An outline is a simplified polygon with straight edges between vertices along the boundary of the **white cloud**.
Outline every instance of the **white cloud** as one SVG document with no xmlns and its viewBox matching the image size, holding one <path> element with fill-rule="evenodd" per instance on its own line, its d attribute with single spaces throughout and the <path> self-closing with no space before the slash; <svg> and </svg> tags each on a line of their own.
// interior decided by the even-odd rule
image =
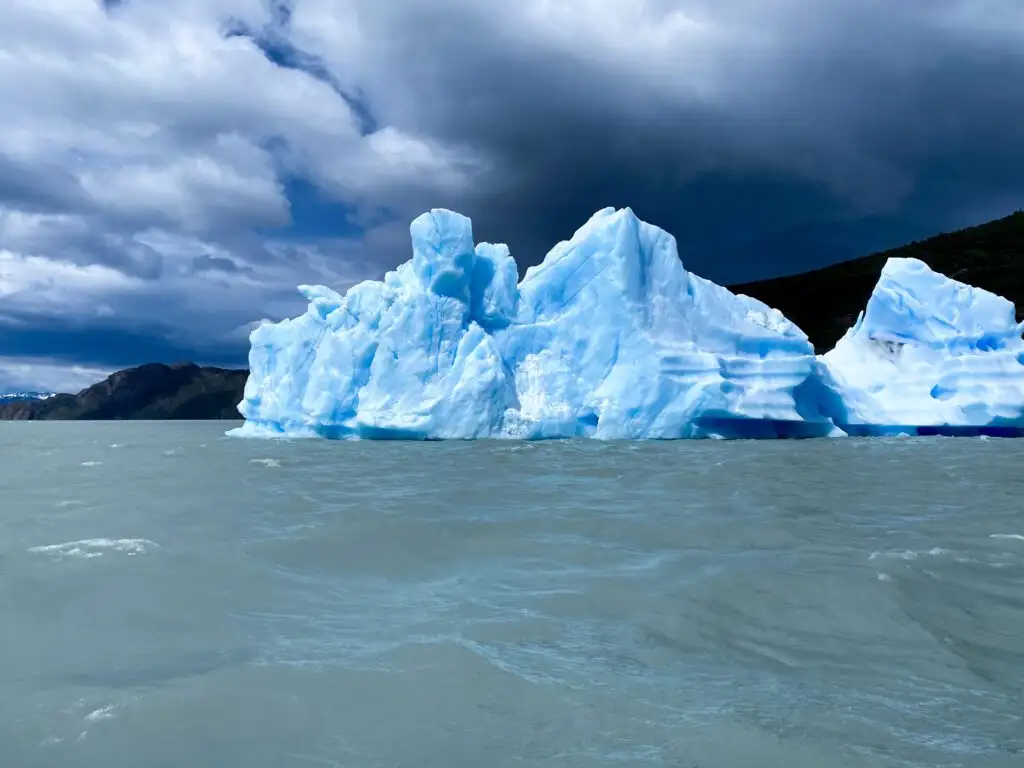
<svg viewBox="0 0 1024 768">
<path fill-rule="evenodd" d="M 55 306 L 66 307 L 73 312 L 93 308 L 98 298 L 128 291 L 143 284 L 139 280 L 129 277 L 117 270 L 97 264 L 82 266 L 41 256 L 23 255 L 0 249 L 0 300 L 5 313 L 49 313 Z"/>
<path fill-rule="evenodd" d="M 241 19 L 257 30 L 268 21 L 264 3 L 221 0 L 207 2 L 128 3 L 107 15 L 94 0 L 15 0 L 0 27 L 0 100 L 5 106 L 5 119 L 0 125 L 0 154 L 25 166 L 59 163 L 80 187 L 87 206 L 113 219 L 160 220 L 200 233 L 227 227 L 280 225 L 288 213 L 268 141 L 285 141 L 291 171 L 332 180 L 338 194 L 364 198 L 429 176 L 439 185 L 466 184 L 474 166 L 458 150 L 386 125 L 376 134 L 361 136 L 359 121 L 343 98 L 325 83 L 305 73 L 273 64 L 247 36 L 225 36 L 228 21 Z"/>
<path fill-rule="evenodd" d="M 80 216 L 67 214 L 45 214 L 22 211 L 10 208 L 0 207 L 0 245 L 13 249 L 24 247 L 52 246 L 65 240 L 86 237 L 89 233 L 89 227 L 86 219 Z"/>
<path fill-rule="evenodd" d="M 113 371 L 103 368 L 69 364 L 56 359 L 40 358 L 14 358 L 0 356 L 0 393 L 34 391 L 45 392 L 76 393 L 96 382 L 105 378 Z"/>
<path fill-rule="evenodd" d="M 285 225 L 289 219 L 288 203 L 276 175 L 270 155 L 240 136 L 220 134 L 211 147 L 182 156 L 153 158 L 128 164 L 84 169 L 79 177 L 82 187 L 96 205 L 112 215 L 139 222 L 163 222 L 191 231 L 209 231 L 224 227 L 225 223 L 275 225 Z"/>
</svg>

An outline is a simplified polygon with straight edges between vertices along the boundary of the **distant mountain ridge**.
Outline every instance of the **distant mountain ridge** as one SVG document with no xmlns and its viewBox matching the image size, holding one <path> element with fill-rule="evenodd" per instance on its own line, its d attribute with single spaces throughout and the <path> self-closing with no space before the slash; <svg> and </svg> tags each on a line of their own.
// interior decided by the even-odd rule
<svg viewBox="0 0 1024 768">
<path fill-rule="evenodd" d="M 151 363 L 120 371 L 74 395 L 58 394 L 43 398 L 0 400 L 0 420 L 180 420 L 241 419 L 236 406 L 241 401 L 248 371 L 199 366 L 193 363 L 180 363 L 169 365 Z"/>
<path fill-rule="evenodd" d="M 730 290 L 756 298 L 782 312 L 808 335 L 818 353 L 828 352 L 854 323 L 864 309 L 886 261 L 891 257 L 914 257 L 951 278 L 1001 295 L 1016 304 L 1018 320 L 1024 319 L 1024 210 L 1001 219 L 811 271 L 783 277 L 729 286 Z"/>
</svg>

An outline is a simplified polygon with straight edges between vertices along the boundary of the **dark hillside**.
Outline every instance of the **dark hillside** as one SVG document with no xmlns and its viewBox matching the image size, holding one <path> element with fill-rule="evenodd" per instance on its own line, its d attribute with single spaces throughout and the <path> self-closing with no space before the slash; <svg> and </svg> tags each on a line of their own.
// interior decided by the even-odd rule
<svg viewBox="0 0 1024 768">
<path fill-rule="evenodd" d="M 168 365 L 153 363 L 116 372 L 103 381 L 93 385 L 75 395 L 62 394 L 43 400 L 20 400 L 0 404 L 0 420 L 84 420 L 241 419 L 236 407 L 241 400 L 248 371 L 203 367 L 190 363 Z"/>
<path fill-rule="evenodd" d="M 819 353 L 830 350 L 853 323 L 864 308 L 886 260 L 890 257 L 913 257 L 925 262 L 933 269 L 955 279 L 999 294 L 1014 302 L 1017 308 L 1018 319 L 1024 319 L 1024 210 L 996 221 L 912 243 L 908 245 L 801 274 L 730 286 L 731 290 L 754 297 L 779 310 L 806 332 Z"/>
</svg>

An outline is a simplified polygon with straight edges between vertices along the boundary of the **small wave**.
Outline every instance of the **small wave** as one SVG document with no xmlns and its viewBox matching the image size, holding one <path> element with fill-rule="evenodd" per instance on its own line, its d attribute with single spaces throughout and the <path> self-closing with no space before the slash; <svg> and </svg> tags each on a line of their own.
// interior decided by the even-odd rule
<svg viewBox="0 0 1024 768">
<path fill-rule="evenodd" d="M 940 556 L 948 553 L 948 551 L 939 547 L 935 547 L 925 551 L 906 550 L 885 552 L 875 551 L 870 555 L 869 560 L 875 560 L 880 558 L 897 559 L 909 561 L 914 560 L 922 556 Z"/>
<path fill-rule="evenodd" d="M 91 712 L 84 717 L 84 721 L 94 722 L 102 720 L 113 719 L 115 716 L 116 707 L 112 705 L 108 705 Z"/>
<path fill-rule="evenodd" d="M 250 463 L 261 464 L 267 467 L 281 467 L 280 463 L 274 459 L 266 458 L 264 459 L 254 459 L 250 460 Z"/>
<path fill-rule="evenodd" d="M 117 449 L 123 447 L 123 444 L 115 443 L 109 444 L 109 448 L 113 449 Z"/>
<path fill-rule="evenodd" d="M 84 502 L 80 500 L 72 499 L 67 500 L 63 500 L 57 503 L 57 508 L 65 508 L 73 506 L 78 506 L 84 504 Z"/>
<path fill-rule="evenodd" d="M 1013 540 L 1017 540 L 1024 541 L 1024 535 L 1020 534 L 991 534 L 990 538 L 994 539 Z"/>
<path fill-rule="evenodd" d="M 115 539 L 97 538 L 77 541 L 31 547 L 27 551 L 34 554 L 47 554 L 61 558 L 68 557 L 84 559 L 99 557 L 109 551 L 116 551 L 132 556 L 144 554 L 150 549 L 159 549 L 159 545 L 152 541 L 144 539 Z"/>
<path fill-rule="evenodd" d="M 81 466 L 86 467 L 93 467 L 102 465 L 102 462 L 98 461 L 87 461 L 81 463 Z"/>
<path fill-rule="evenodd" d="M 537 446 L 535 443 L 521 442 L 511 445 L 497 445 L 491 448 L 491 453 L 516 453 L 536 450 Z"/>
</svg>

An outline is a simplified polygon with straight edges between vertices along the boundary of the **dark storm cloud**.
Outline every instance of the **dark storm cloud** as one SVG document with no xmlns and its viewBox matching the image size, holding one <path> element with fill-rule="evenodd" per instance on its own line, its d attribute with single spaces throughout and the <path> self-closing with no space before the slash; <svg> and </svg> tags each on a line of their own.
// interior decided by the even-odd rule
<svg viewBox="0 0 1024 768">
<path fill-rule="evenodd" d="M 16 206 L 22 210 L 38 212 L 62 212 L 82 209 L 88 207 L 87 197 L 83 193 L 77 179 L 58 164 L 25 163 L 6 156 L 0 151 L 0 206 L 7 205 Z"/>
<path fill-rule="evenodd" d="M 134 366 L 146 361 L 162 361 L 167 363 L 190 360 L 199 360 L 205 363 L 242 367 L 246 365 L 248 346 L 244 339 L 208 341 L 200 337 L 174 340 L 165 338 L 166 329 L 156 326 L 152 327 L 94 323 L 84 326 L 55 319 L 47 321 L 34 320 L 30 327 L 12 327 L 0 323 L 0 347 L 6 356 L 17 358 L 33 358 L 59 359 L 68 364 L 97 365 L 110 369 Z"/>
<path fill-rule="evenodd" d="M 652 53 L 629 41 L 633 28 L 618 29 L 625 55 L 585 35 L 559 46 L 535 37 L 516 10 L 482 9 L 455 2 L 410 2 L 365 11 L 365 25 L 386 52 L 374 61 L 378 86 L 369 103 L 382 117 L 439 139 L 477 149 L 494 162 L 494 173 L 471 194 L 439 196 L 474 217 L 477 236 L 508 241 L 521 262 L 533 263 L 599 207 L 626 205 L 677 235 L 692 267 L 722 281 L 798 269 L 835 259 L 810 242 L 800 252 L 759 251 L 760 244 L 787 240 L 787 233 L 832 228 L 856 238 L 841 255 L 888 237 L 914 236 L 1012 209 L 1012 200 L 1024 200 L 1024 89 L 1024 28 L 1016 5 L 984 2 L 887 3 L 839 0 L 828 3 L 778 2 L 662 3 L 658 10 L 693 9 L 709 28 Z M 732 255 L 728 264 L 715 255 L 724 249 Z"/>
</svg>

